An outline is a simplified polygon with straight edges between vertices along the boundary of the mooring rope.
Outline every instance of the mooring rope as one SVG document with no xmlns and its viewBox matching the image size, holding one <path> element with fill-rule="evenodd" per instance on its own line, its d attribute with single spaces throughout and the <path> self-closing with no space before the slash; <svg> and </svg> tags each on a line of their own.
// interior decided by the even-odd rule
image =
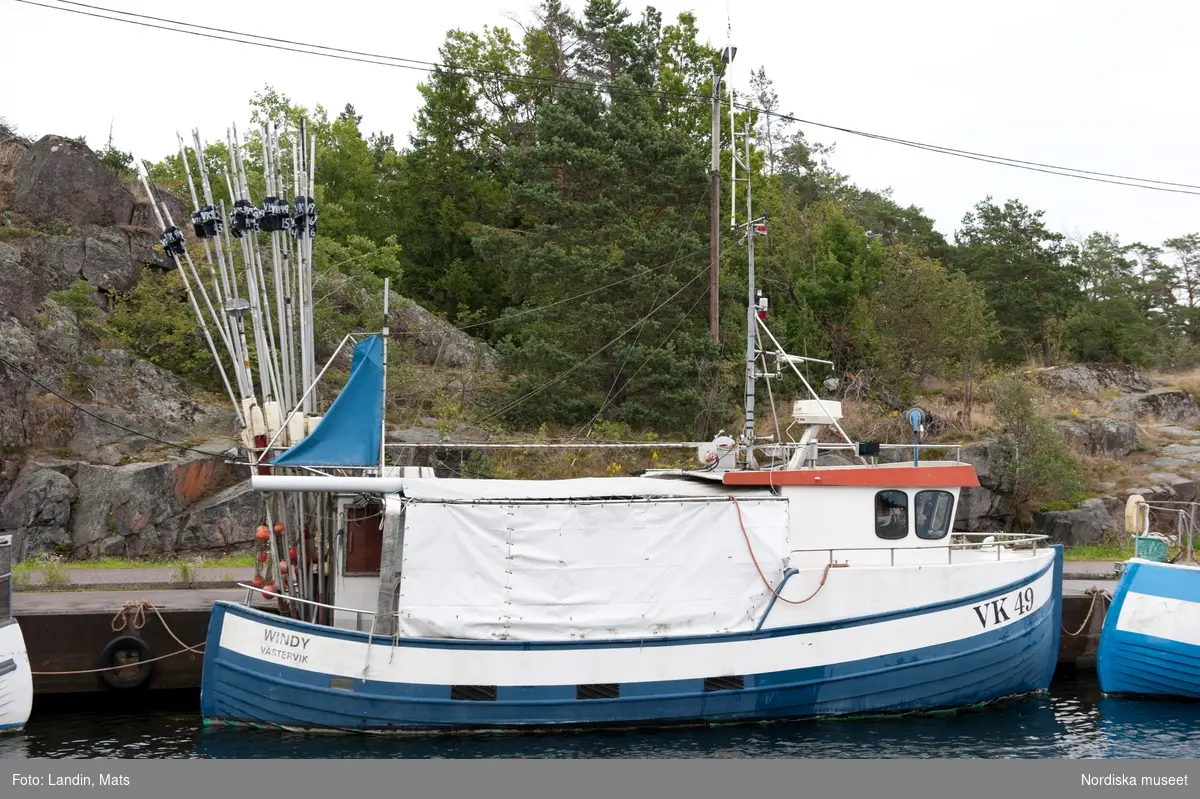
<svg viewBox="0 0 1200 799">
<path fill-rule="evenodd" d="M 114 632 L 119 632 L 125 629 L 140 630 L 145 626 L 146 620 L 145 609 L 149 608 L 159 618 L 168 634 L 183 648 L 174 652 L 153 658 L 138 661 L 137 664 L 151 663 L 189 652 L 202 654 L 204 643 L 189 647 L 176 635 L 157 608 L 147 600 L 143 600 L 127 601 L 119 612 L 114 616 L 111 627 Z M 42 672 L 32 670 L 31 675 L 37 676 L 80 675 L 126 669 L 135 664 L 125 664 L 91 669 Z"/>
<path fill-rule="evenodd" d="M 1067 630 L 1065 626 L 1062 627 L 1062 631 L 1071 637 L 1078 637 L 1086 628 L 1094 612 L 1097 601 L 1102 597 L 1111 600 L 1112 596 L 1105 590 L 1093 586 L 1085 592 L 1092 595 L 1092 601 L 1084 620 L 1079 629 L 1072 633 Z"/>
</svg>

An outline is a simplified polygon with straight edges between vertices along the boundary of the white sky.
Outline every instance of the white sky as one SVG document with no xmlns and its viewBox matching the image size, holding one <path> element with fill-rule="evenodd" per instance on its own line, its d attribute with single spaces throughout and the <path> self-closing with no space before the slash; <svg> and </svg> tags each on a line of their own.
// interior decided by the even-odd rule
<svg viewBox="0 0 1200 799">
<path fill-rule="evenodd" d="M 816 121 L 967 150 L 1091 170 L 1200 185 L 1200 167 L 1193 155 L 1200 137 L 1200 105 L 1193 101 L 1194 43 L 1200 30 L 1200 3 L 1024 0 L 984 4 L 950 0 L 870 1 L 810 3 L 781 0 L 658 0 L 666 22 L 685 9 L 696 12 L 702 34 L 718 47 L 725 43 L 727 6 L 738 55 L 730 76 L 735 89 L 748 90 L 748 70 L 764 65 L 787 112 Z M 404 143 L 420 98 L 415 88 L 425 73 L 283 52 L 144 28 L 0 0 L 0 113 L 27 135 L 85 135 L 94 148 L 104 145 L 112 122 L 116 146 L 152 160 L 176 150 L 175 132 L 199 127 L 206 139 L 219 138 L 229 123 L 246 121 L 251 94 L 268 83 L 303 105 L 324 104 L 333 114 L 350 101 L 362 116 L 364 131 L 386 131 Z M 1050 228 L 1070 235 L 1099 229 L 1151 244 L 1200 228 L 1200 196 L 1119 187 L 985 164 L 811 128 L 808 138 L 838 145 L 831 164 L 864 188 L 892 188 L 897 202 L 921 206 L 949 236 L 970 207 L 985 196 L 1016 198 L 1045 213 Z M 446 0 L 440 3 L 290 0 L 286 3 L 89 0 L 95 5 L 304 42 L 433 61 L 447 29 L 509 24 L 505 13 L 524 15 L 536 0 Z M 646 3 L 626 0 L 637 16 Z"/>
</svg>

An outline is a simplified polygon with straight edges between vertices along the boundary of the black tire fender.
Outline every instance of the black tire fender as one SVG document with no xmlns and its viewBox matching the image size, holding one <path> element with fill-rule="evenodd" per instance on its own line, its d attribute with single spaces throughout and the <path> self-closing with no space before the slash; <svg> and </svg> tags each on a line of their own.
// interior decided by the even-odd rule
<svg viewBox="0 0 1200 799">
<path fill-rule="evenodd" d="M 150 646 L 140 637 L 129 635 L 115 637 L 105 646 L 100 655 L 100 667 L 106 670 L 100 672 L 101 678 L 109 687 L 120 690 L 128 690 L 140 687 L 147 683 L 153 672 L 153 663 L 149 662 L 153 656 Z M 131 675 L 124 669 L 112 668 L 121 664 L 118 660 L 118 654 L 130 650 L 136 651 L 137 661 L 129 664 L 130 668 L 136 665 L 136 670 Z"/>
</svg>

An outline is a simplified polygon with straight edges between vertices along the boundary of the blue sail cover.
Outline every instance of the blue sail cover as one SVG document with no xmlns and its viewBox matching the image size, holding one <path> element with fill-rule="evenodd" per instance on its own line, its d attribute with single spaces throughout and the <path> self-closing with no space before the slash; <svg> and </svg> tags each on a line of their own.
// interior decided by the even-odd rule
<svg viewBox="0 0 1200 799">
<path fill-rule="evenodd" d="M 384 370 L 382 358 L 383 340 L 380 335 L 374 335 L 356 344 L 348 382 L 311 435 L 270 461 L 271 465 L 322 467 L 366 467 L 379 465 L 382 439 Z"/>
</svg>

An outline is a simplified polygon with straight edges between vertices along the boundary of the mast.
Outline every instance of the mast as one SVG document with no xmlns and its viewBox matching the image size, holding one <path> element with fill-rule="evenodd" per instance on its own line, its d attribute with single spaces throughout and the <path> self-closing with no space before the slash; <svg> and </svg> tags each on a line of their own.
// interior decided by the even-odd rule
<svg viewBox="0 0 1200 799">
<path fill-rule="evenodd" d="M 390 279 L 385 277 L 384 282 L 382 341 L 382 357 L 383 385 L 381 401 L 382 411 L 379 472 L 381 477 L 386 475 L 387 398 L 387 345 L 390 332 L 389 317 Z"/>
<path fill-rule="evenodd" d="M 750 172 L 750 127 L 747 119 L 744 134 L 746 180 L 746 200 L 748 272 L 747 337 L 745 403 L 745 424 L 744 437 L 747 447 L 752 447 L 755 440 L 755 397 L 756 349 L 755 280 L 754 241 L 755 225 L 753 220 L 752 191 Z"/>
<path fill-rule="evenodd" d="M 751 179 L 751 129 L 749 119 L 745 120 L 742 132 L 737 132 L 733 96 L 731 91 L 730 117 L 731 127 L 731 228 L 735 230 L 745 228 L 748 262 L 748 299 L 746 309 L 746 345 L 744 403 L 745 419 L 741 443 L 745 448 L 747 468 L 755 468 L 753 449 L 755 442 L 755 399 L 758 311 L 756 297 L 755 254 L 754 249 L 756 235 L 767 233 L 763 220 L 754 218 Z M 737 185 L 740 181 L 745 184 L 745 222 L 740 225 L 737 220 Z M 742 154 L 738 152 L 739 138 L 743 148 Z M 738 177 L 739 169 L 744 173 L 744 177 Z"/>
</svg>

